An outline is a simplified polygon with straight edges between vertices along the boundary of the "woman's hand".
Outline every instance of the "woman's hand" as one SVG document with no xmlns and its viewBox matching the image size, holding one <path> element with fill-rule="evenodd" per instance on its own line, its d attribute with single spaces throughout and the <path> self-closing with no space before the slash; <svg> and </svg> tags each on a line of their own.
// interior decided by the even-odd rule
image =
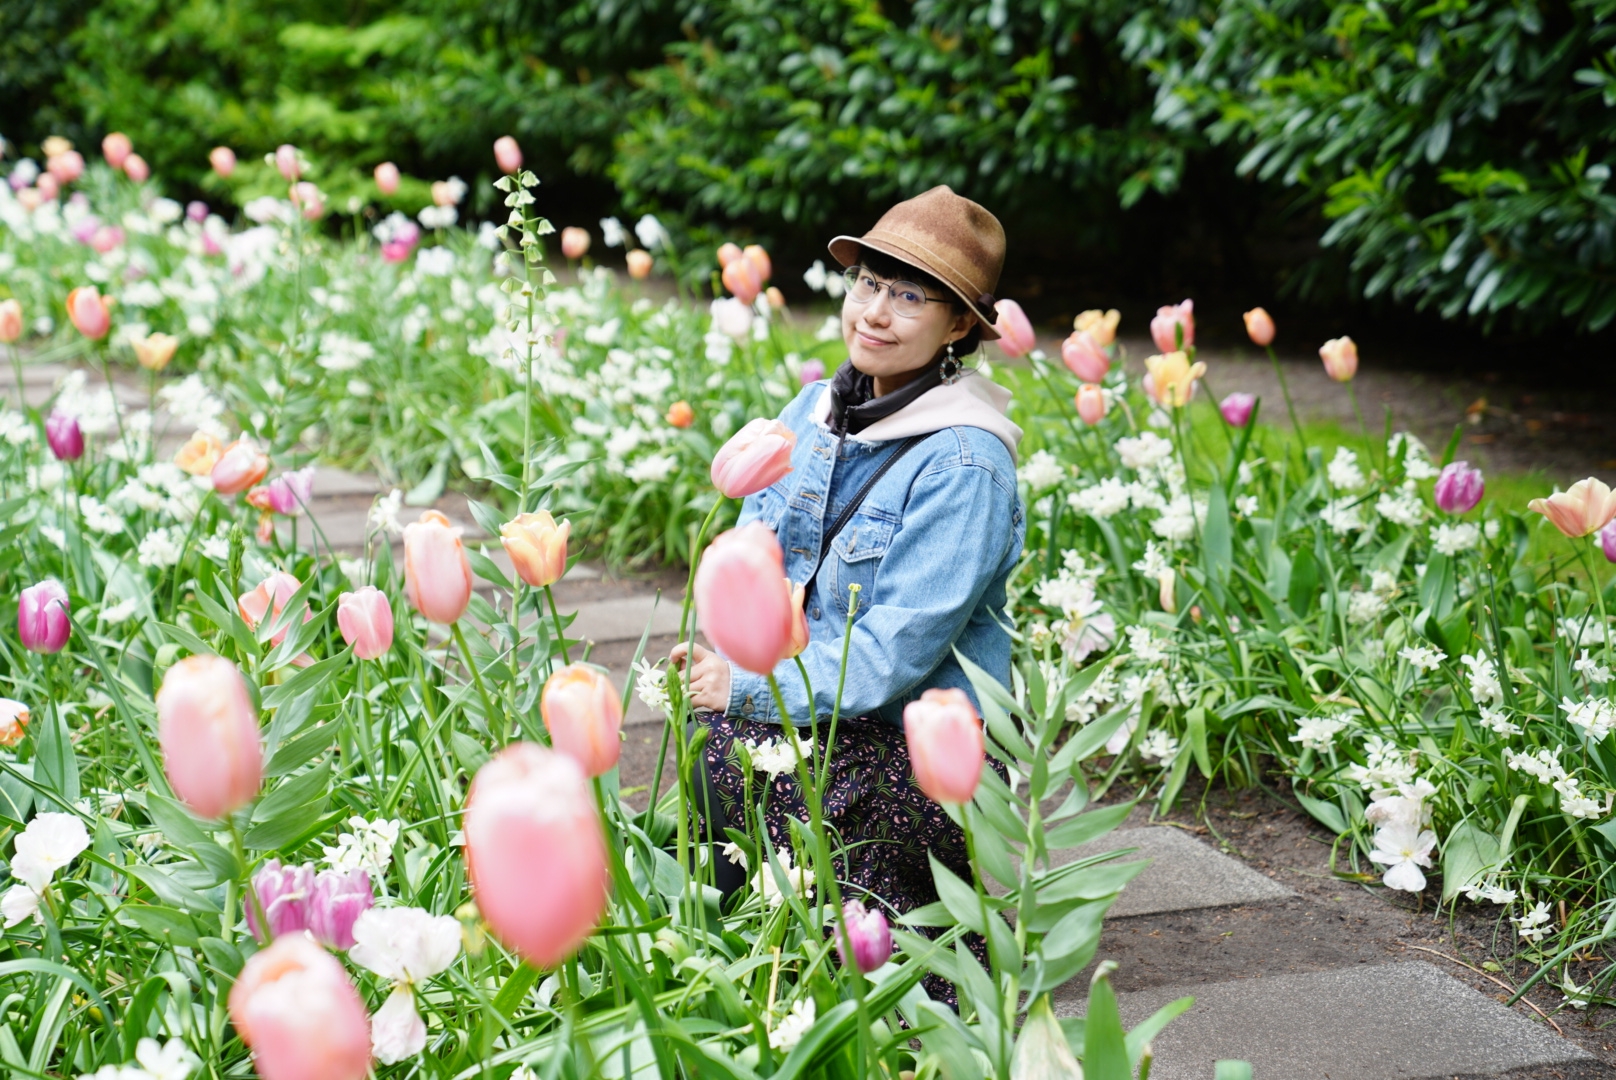
<svg viewBox="0 0 1616 1080">
<path fill-rule="evenodd" d="M 731 674 L 728 662 L 715 653 L 697 644 L 691 644 L 688 649 L 692 664 L 690 674 L 690 701 L 693 707 L 723 713 L 727 711 L 731 692 Z M 676 671 L 683 671 L 687 653 L 687 645 L 682 642 L 675 645 L 669 656 L 670 668 Z"/>
</svg>

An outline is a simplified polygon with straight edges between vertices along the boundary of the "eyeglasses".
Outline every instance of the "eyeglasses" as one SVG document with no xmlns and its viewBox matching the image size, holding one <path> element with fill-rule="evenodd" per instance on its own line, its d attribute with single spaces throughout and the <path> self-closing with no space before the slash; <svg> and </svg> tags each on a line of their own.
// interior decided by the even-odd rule
<svg viewBox="0 0 1616 1080">
<path fill-rule="evenodd" d="M 936 298 L 928 296 L 922 287 L 912 282 L 900 281 L 885 283 L 878 281 L 868 269 L 854 265 L 844 271 L 847 299 L 854 303 L 862 305 L 871 302 L 882 289 L 889 291 L 893 313 L 906 318 L 915 318 L 924 313 L 927 303 L 950 303 L 949 298 Z"/>
</svg>

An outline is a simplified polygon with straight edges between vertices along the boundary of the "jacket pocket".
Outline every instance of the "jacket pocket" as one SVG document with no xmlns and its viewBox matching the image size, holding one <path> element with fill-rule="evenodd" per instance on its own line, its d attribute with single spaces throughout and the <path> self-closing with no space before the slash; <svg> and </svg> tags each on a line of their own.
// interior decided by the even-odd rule
<svg viewBox="0 0 1616 1080">
<path fill-rule="evenodd" d="M 830 571 L 830 584 L 837 609 L 845 619 L 849 609 L 849 587 L 854 584 L 860 585 L 859 607 L 864 610 L 878 601 L 874 593 L 875 580 L 882 560 L 890 547 L 898 524 L 894 519 L 878 510 L 866 509 L 855 514 L 834 541 L 826 569 Z"/>
</svg>

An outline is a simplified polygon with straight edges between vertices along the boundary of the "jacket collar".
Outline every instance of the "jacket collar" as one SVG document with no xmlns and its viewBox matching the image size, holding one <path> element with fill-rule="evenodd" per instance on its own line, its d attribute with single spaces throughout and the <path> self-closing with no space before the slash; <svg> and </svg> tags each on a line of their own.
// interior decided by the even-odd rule
<svg viewBox="0 0 1616 1080">
<path fill-rule="evenodd" d="M 975 427 L 993 434 L 1003 443 L 1014 462 L 1023 431 L 1004 414 L 1012 397 L 1008 391 L 975 372 L 966 370 L 955 383 L 933 386 L 893 412 L 868 424 L 857 435 L 858 441 L 883 442 L 919 434 L 926 434 L 952 427 Z M 830 429 L 833 388 L 826 384 L 813 410 L 812 419 L 821 426 Z"/>
</svg>

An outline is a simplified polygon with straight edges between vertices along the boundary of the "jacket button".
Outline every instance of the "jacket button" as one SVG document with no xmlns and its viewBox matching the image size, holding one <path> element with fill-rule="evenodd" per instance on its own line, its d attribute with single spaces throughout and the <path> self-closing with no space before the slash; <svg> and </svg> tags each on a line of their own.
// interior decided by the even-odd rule
<svg viewBox="0 0 1616 1080">
<path fill-rule="evenodd" d="M 820 618 L 821 614 L 821 609 L 816 605 L 812 610 L 811 614 L 814 619 Z"/>
</svg>

